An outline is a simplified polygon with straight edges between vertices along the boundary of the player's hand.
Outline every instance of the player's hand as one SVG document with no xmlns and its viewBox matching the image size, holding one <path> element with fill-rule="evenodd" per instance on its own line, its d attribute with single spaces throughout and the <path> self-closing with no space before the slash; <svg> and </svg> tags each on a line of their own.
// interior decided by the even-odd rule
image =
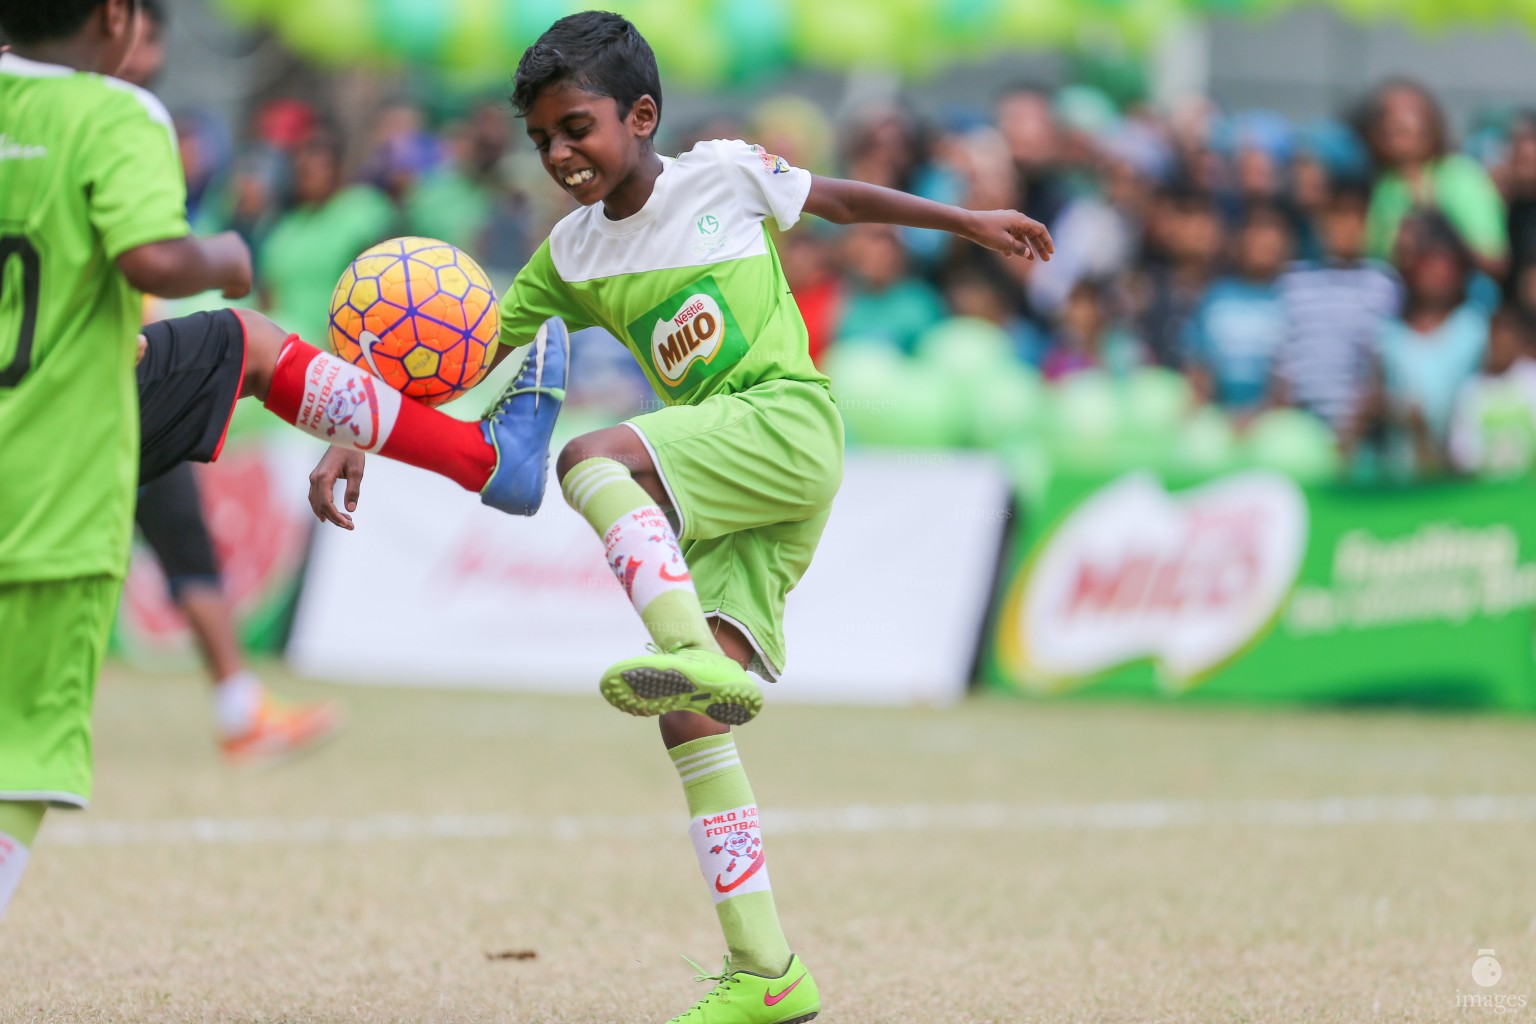
<svg viewBox="0 0 1536 1024">
<path fill-rule="evenodd" d="M 137 349 L 136 353 L 135 366 L 141 363 L 147 351 L 147 337 L 140 333 L 137 337 Z"/>
<path fill-rule="evenodd" d="M 219 278 L 222 282 L 222 294 L 225 299 L 240 299 L 250 294 L 253 286 L 253 266 L 250 250 L 243 238 L 235 232 L 228 230 L 205 240 L 206 252 L 219 268 Z"/>
<path fill-rule="evenodd" d="M 365 457 L 360 451 L 332 446 L 310 475 L 309 503 L 320 522 L 329 522 L 347 530 L 354 530 L 353 518 L 346 512 L 355 511 L 359 499 L 361 481 L 364 473 Z M 347 480 L 344 498 L 346 513 L 336 507 L 334 497 L 337 480 Z"/>
<path fill-rule="evenodd" d="M 1016 255 L 1032 260 L 1037 257 L 1048 262 L 1054 252 L 1054 244 L 1047 228 L 1041 223 L 1014 210 L 975 211 L 972 228 L 965 234 L 972 241 L 1010 257 Z"/>
</svg>

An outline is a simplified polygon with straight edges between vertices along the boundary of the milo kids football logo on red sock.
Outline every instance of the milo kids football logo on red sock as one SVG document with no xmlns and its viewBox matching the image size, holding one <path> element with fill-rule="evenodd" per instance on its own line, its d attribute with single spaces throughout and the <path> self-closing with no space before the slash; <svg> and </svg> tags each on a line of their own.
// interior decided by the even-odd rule
<svg viewBox="0 0 1536 1024">
<path fill-rule="evenodd" d="M 631 340 L 648 364 L 656 379 L 673 398 L 689 391 L 705 378 L 731 367 L 747 352 L 748 343 L 713 277 L 706 276 L 672 295 L 629 326 Z"/>
</svg>

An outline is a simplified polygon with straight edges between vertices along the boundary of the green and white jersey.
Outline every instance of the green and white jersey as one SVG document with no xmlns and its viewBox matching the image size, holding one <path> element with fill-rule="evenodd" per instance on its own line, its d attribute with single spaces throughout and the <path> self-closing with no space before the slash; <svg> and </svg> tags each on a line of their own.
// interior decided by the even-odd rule
<svg viewBox="0 0 1536 1024">
<path fill-rule="evenodd" d="M 115 265 L 117 256 L 140 245 L 187 235 L 183 178 L 170 117 L 154 96 L 114 79 L 0 54 L 0 582 L 37 581 L 125 572 L 137 477 L 139 431 L 134 362 L 143 301 Z"/>
<path fill-rule="evenodd" d="M 716 393 L 737 393 L 767 380 L 790 379 L 827 384 L 809 357 L 807 331 L 764 223 L 770 218 L 786 231 L 797 222 L 811 185 L 810 173 L 745 142 L 717 140 L 702 143 L 677 159 L 666 158 L 652 194 L 640 211 L 620 221 L 609 220 L 598 203 L 562 218 L 509 288 L 502 305 L 502 342 L 513 346 L 528 343 L 545 320 L 559 315 L 572 330 L 599 325 L 620 339 L 638 360 L 657 395 L 668 404 L 695 404 Z"/>
</svg>

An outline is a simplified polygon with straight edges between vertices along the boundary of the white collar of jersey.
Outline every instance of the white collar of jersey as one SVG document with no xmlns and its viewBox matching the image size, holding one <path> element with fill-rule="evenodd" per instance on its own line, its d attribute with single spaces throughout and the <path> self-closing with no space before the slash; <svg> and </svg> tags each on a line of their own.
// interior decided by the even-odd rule
<svg viewBox="0 0 1536 1024">
<path fill-rule="evenodd" d="M 600 203 L 592 205 L 589 216 L 592 224 L 599 230 L 610 235 L 626 235 L 634 232 L 654 220 L 664 201 L 661 196 L 665 182 L 668 180 L 668 171 L 675 162 L 674 158 L 662 156 L 663 167 L 653 184 L 653 191 L 640 210 L 621 220 L 615 220 L 608 218 Z"/>
<path fill-rule="evenodd" d="M 0 52 L 0 73 L 12 74 L 23 77 L 39 78 L 50 77 L 61 77 L 74 74 L 75 70 L 62 65 L 34 61 L 21 57 L 12 51 Z"/>
</svg>

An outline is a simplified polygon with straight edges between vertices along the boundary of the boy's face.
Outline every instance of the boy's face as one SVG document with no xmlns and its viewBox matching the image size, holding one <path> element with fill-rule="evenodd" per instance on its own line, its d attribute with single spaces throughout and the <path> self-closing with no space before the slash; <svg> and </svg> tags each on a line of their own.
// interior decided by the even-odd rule
<svg viewBox="0 0 1536 1024">
<path fill-rule="evenodd" d="M 1366 218 L 1366 208 L 1362 202 L 1353 198 L 1340 198 L 1331 202 L 1325 213 L 1323 226 L 1325 246 L 1329 255 L 1342 260 L 1352 260 L 1358 258 L 1363 249 Z"/>
<path fill-rule="evenodd" d="M 133 0 L 106 0 L 94 16 L 97 30 L 101 35 L 100 64 L 95 70 L 102 74 L 117 75 L 138 42 L 140 27 L 144 19 Z"/>
<path fill-rule="evenodd" d="M 1267 215 L 1251 218 L 1244 226 L 1239 238 L 1238 262 L 1243 273 L 1250 278 L 1268 280 L 1277 275 L 1290 257 L 1290 239 L 1287 225 L 1277 217 Z"/>
<path fill-rule="evenodd" d="M 150 88 L 158 78 L 164 66 L 166 53 L 162 28 L 157 22 L 141 13 L 138 20 L 140 25 L 137 42 L 117 72 L 119 78 L 144 88 Z"/>
<path fill-rule="evenodd" d="M 545 169 L 559 186 L 584 206 L 602 201 L 630 182 L 648 149 L 647 144 L 658 122 L 655 102 L 647 95 L 634 102 L 627 116 L 621 118 L 614 98 L 597 95 L 567 81 L 542 89 L 525 116 L 526 133 L 538 149 Z"/>
</svg>

